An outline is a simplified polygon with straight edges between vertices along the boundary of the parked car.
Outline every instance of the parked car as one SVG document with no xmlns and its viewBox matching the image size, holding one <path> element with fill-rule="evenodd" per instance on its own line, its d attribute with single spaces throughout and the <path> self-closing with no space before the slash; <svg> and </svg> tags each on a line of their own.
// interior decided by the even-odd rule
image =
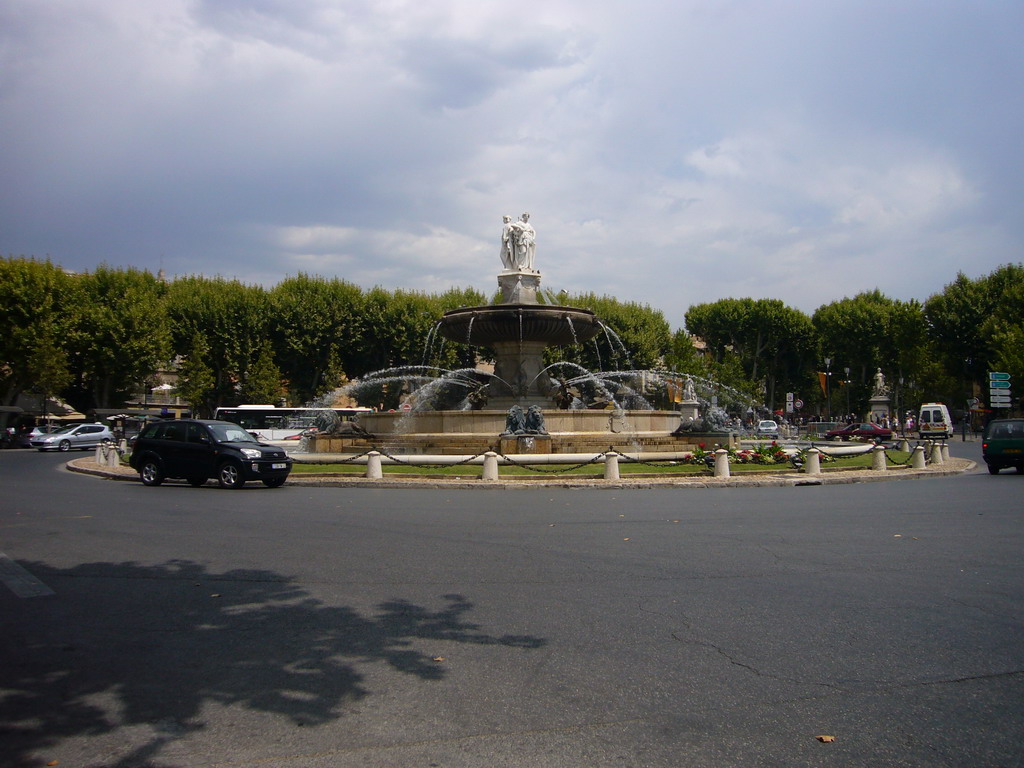
<svg viewBox="0 0 1024 768">
<path fill-rule="evenodd" d="M 15 448 L 32 448 L 32 440 L 37 439 L 62 429 L 61 425 L 47 424 L 45 425 L 37 426 L 26 432 L 16 432 L 14 439 Z"/>
<path fill-rule="evenodd" d="M 292 468 L 292 461 L 283 449 L 257 441 L 242 426 L 224 421 L 183 419 L 157 422 L 146 425 L 135 441 L 129 464 L 139 472 L 143 485 L 158 486 L 167 478 L 183 478 L 196 488 L 215 476 L 222 488 L 240 489 L 247 480 L 261 480 L 266 487 L 277 488 L 285 482 Z"/>
<path fill-rule="evenodd" d="M 825 434 L 825 439 L 832 440 L 844 440 L 857 439 L 882 441 L 891 440 L 893 435 L 892 430 L 872 423 L 854 423 L 839 429 L 831 430 Z"/>
<path fill-rule="evenodd" d="M 990 474 L 996 474 L 1004 467 L 1015 467 L 1018 473 L 1024 473 L 1024 419 L 1000 419 L 992 421 L 987 425 L 983 436 L 982 447 L 982 454 Z"/>
<path fill-rule="evenodd" d="M 31 446 L 41 451 L 54 450 L 67 451 L 73 449 L 87 449 L 94 448 L 104 441 L 115 439 L 109 428 L 100 423 L 86 423 L 73 425 L 48 434 L 41 434 L 30 439 Z"/>
<path fill-rule="evenodd" d="M 773 420 L 761 420 L 755 429 L 755 437 L 762 438 L 779 439 L 779 425 Z"/>
<path fill-rule="evenodd" d="M 920 439 L 949 439 L 953 433 L 953 424 L 947 406 L 941 403 L 926 403 L 921 405 L 918 418 L 918 426 Z"/>
</svg>

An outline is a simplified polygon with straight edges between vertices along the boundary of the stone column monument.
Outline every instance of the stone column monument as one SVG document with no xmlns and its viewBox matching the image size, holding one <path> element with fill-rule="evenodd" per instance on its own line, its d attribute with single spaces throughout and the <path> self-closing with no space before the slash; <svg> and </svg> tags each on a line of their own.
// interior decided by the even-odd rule
<svg viewBox="0 0 1024 768">
<path fill-rule="evenodd" d="M 879 424 L 883 418 L 891 416 L 890 405 L 889 389 L 885 382 L 885 377 L 879 367 L 874 377 L 874 385 L 872 395 L 869 401 L 869 411 L 868 420 Z"/>
</svg>

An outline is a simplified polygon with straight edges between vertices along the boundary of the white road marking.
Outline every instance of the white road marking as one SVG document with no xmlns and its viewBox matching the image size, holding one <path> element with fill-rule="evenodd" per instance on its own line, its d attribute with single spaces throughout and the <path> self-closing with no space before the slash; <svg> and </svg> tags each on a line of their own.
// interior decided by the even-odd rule
<svg viewBox="0 0 1024 768">
<path fill-rule="evenodd" d="M 54 595 L 54 591 L 6 555 L 0 551 L 0 579 L 17 597 L 26 598 Z"/>
</svg>

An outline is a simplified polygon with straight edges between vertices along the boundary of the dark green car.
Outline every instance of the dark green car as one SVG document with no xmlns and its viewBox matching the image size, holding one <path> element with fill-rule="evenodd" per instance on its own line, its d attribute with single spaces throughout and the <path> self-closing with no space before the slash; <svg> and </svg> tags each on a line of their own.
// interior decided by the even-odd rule
<svg viewBox="0 0 1024 768">
<path fill-rule="evenodd" d="M 1003 467 L 1016 467 L 1017 473 L 1024 473 L 1024 419 L 1001 419 L 991 421 L 986 427 L 982 445 L 983 457 L 987 465 L 990 474 L 997 474 Z"/>
</svg>

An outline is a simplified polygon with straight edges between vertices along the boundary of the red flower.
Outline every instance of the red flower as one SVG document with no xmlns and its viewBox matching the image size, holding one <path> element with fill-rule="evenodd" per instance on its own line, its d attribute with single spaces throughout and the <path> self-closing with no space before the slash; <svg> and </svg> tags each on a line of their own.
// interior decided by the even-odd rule
<svg viewBox="0 0 1024 768">
<path fill-rule="evenodd" d="M 698 447 L 702 450 L 704 450 L 706 445 L 706 443 L 702 442 L 698 444 Z"/>
</svg>

